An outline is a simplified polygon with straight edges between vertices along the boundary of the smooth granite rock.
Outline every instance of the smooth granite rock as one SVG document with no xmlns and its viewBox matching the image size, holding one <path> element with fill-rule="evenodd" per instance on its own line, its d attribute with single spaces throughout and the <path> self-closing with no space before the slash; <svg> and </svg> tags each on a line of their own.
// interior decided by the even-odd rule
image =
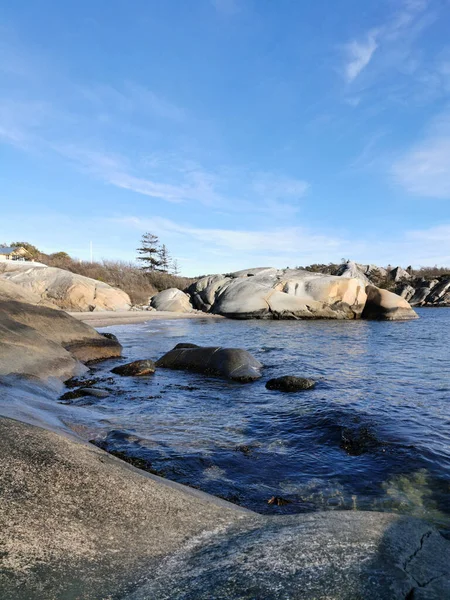
<svg viewBox="0 0 450 600">
<path fill-rule="evenodd" d="M 69 311 L 88 311 L 129 310 L 131 303 L 129 296 L 124 292 L 105 283 L 94 279 L 75 274 L 67 270 L 41 265 L 37 266 L 33 263 L 14 261 L 5 261 L 0 264 L 0 279 L 9 281 L 36 295 L 43 301 Z"/>
<path fill-rule="evenodd" d="M 293 319 L 316 318 L 349 319 L 358 318 L 363 310 L 366 298 L 364 289 L 365 283 L 358 279 L 333 276 L 296 269 L 277 270 L 273 268 L 266 267 L 241 271 L 227 275 L 218 275 L 205 277 L 194 283 L 188 290 L 195 308 L 232 318 Z"/>
<path fill-rule="evenodd" d="M 36 377 L 43 379 L 50 377 L 69 378 L 79 371 L 80 363 L 120 356 L 122 347 L 118 342 L 106 338 L 87 325 L 73 318 L 62 310 L 11 299 L 11 294 L 15 294 L 15 287 L 11 288 L 11 283 L 0 281 L 0 375 L 16 374 Z M 17 296 L 29 300 L 35 300 L 34 295 Z"/>
<path fill-rule="evenodd" d="M 208 347 L 201 347 L 184 344 L 180 344 L 159 359 L 156 363 L 157 367 L 174 369 L 187 370 L 210 374 L 223 376 L 241 382 L 250 382 L 260 378 L 263 365 L 258 361 L 248 352 L 242 349 L 234 348 Z"/>
<path fill-rule="evenodd" d="M 219 528 L 245 517 L 246 513 L 194 490 L 165 481 L 136 469 L 89 444 L 84 444 L 49 431 L 0 417 L 0 599 L 5 600 L 92 600 L 123 598 L 126 591 L 134 588 L 142 577 L 151 575 L 158 560 L 180 548 L 186 541 L 204 531 Z"/>
<path fill-rule="evenodd" d="M 377 320 L 409 320 L 418 318 L 418 316 L 405 299 L 387 290 L 378 288 L 374 286 L 370 285 L 366 287 L 367 301 L 362 316 L 363 318 Z"/>
<path fill-rule="evenodd" d="M 193 312 L 193 306 L 191 305 L 189 296 L 182 291 L 176 288 L 170 288 L 157 294 L 151 298 L 150 305 L 153 308 L 160 311 L 164 311 L 182 313 L 186 313 Z"/>
</svg>

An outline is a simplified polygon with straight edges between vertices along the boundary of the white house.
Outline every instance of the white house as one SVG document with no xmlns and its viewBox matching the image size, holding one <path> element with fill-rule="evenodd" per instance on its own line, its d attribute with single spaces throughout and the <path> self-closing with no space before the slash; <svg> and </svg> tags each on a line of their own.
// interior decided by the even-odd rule
<svg viewBox="0 0 450 600">
<path fill-rule="evenodd" d="M 7 247 L 1 248 L 0 246 L 0 261 L 10 260 L 31 261 L 33 260 L 31 255 L 25 248 L 21 247 Z"/>
</svg>

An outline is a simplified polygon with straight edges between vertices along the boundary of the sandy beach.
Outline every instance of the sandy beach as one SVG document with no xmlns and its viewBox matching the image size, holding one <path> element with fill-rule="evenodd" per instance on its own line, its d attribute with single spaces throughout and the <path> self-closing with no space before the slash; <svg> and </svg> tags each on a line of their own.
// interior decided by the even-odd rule
<svg viewBox="0 0 450 600">
<path fill-rule="evenodd" d="M 106 311 L 104 312 L 69 312 L 71 316 L 88 324 L 93 327 L 104 327 L 118 325 L 122 325 L 138 323 L 159 319 L 197 319 L 201 318 L 214 319 L 223 319 L 224 317 L 201 312 L 183 313 L 178 313 L 166 311 Z"/>
</svg>

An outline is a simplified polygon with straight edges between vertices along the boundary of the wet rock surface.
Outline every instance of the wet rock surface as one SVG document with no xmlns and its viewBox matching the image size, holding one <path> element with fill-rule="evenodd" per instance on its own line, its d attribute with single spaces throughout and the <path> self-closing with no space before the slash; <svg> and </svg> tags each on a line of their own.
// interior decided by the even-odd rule
<svg viewBox="0 0 450 600">
<path fill-rule="evenodd" d="M 122 376 L 145 376 L 154 374 L 156 369 L 155 363 L 151 360 L 147 359 L 145 360 L 139 360 L 128 363 L 124 365 L 120 365 L 112 369 L 111 372 Z"/>
<path fill-rule="evenodd" d="M 418 520 L 379 513 L 331 512 L 291 517 L 270 517 L 262 523 L 244 521 L 216 535 L 201 539 L 162 564 L 148 584 L 130 596 L 129 600 L 156 598 L 160 600 L 252 600 L 259 598 L 266 600 L 316 600 L 320 598 L 334 600 L 403 600 L 416 597 L 436 600 L 448 597 L 450 581 L 447 562 L 450 558 L 450 543 L 425 523 Z M 440 554 L 434 561 L 432 550 Z"/>
<path fill-rule="evenodd" d="M 314 380 L 306 378 L 294 376 L 284 376 L 271 379 L 267 382 L 265 387 L 270 390 L 275 390 L 285 392 L 296 392 L 311 389 L 315 387 L 316 383 Z"/>
</svg>

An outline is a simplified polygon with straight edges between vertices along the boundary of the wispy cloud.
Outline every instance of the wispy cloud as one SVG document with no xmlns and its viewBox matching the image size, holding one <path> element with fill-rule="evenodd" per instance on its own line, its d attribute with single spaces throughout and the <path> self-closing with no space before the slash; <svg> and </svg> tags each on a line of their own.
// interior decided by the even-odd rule
<svg viewBox="0 0 450 600">
<path fill-rule="evenodd" d="M 363 41 L 358 41 L 354 40 L 346 45 L 346 51 L 348 56 L 347 63 L 344 68 L 347 81 L 352 82 L 362 71 L 369 63 L 378 46 L 377 38 L 378 32 L 376 29 L 367 33 Z"/>
<path fill-rule="evenodd" d="M 392 174 L 395 181 L 409 192 L 413 194 L 425 197 L 443 199 L 450 199 L 450 110 L 434 120 L 423 139 L 416 144 L 400 158 L 395 162 L 392 168 Z"/>
<path fill-rule="evenodd" d="M 185 120 L 187 116 L 186 110 L 165 98 L 161 95 L 150 89 L 131 81 L 126 81 L 122 85 L 115 87 L 111 85 L 101 84 L 93 85 L 89 87 L 83 86 L 78 87 L 80 94 L 96 109 L 110 112 L 115 111 L 127 114 L 138 113 L 141 117 L 147 113 L 160 118 L 181 122 Z"/>
<path fill-rule="evenodd" d="M 158 218 L 124 217 L 113 219 L 114 223 L 141 231 L 157 231 L 162 238 L 170 240 L 172 245 L 183 247 L 189 245 L 196 248 L 196 252 L 201 258 L 202 269 L 214 270 L 219 255 L 228 268 L 242 268 L 264 264 L 279 266 L 293 265 L 314 260 L 326 260 L 331 256 L 337 256 L 350 244 L 339 237 L 317 233 L 301 227 L 277 227 L 262 230 L 205 228 L 195 227 L 184 223 L 180 224 L 168 219 Z M 358 245 L 353 243 L 353 247 L 357 249 Z"/>
<path fill-rule="evenodd" d="M 429 0 L 403 0 L 388 20 L 371 29 L 344 45 L 345 59 L 343 73 L 347 82 L 352 83 L 372 61 L 376 52 L 382 55 L 385 64 L 391 60 L 395 63 L 402 62 L 405 69 L 415 70 L 417 64 L 411 57 L 409 45 L 411 40 L 418 36 L 422 30 L 432 22 L 434 15 L 424 15 L 429 5 Z M 391 54 L 392 59 L 387 59 L 387 54 Z"/>
<path fill-rule="evenodd" d="M 180 248 L 179 255 L 190 257 L 183 263 L 192 275 L 201 272 L 214 272 L 259 266 L 274 266 L 278 267 L 304 265 L 314 262 L 336 262 L 345 256 L 362 263 L 375 263 L 380 265 L 395 264 L 421 266 L 438 264 L 450 266 L 450 224 L 442 225 L 422 230 L 415 230 L 397 234 L 393 238 L 371 239 L 364 236 L 358 237 L 332 234 L 313 230 L 303 227 L 276 227 L 252 230 L 246 229 L 237 230 L 233 229 L 201 228 L 167 219 L 157 217 L 149 218 L 128 216 L 112 219 L 111 223 L 126 230 L 130 229 L 138 232 L 155 231 L 175 249 Z"/>
</svg>

